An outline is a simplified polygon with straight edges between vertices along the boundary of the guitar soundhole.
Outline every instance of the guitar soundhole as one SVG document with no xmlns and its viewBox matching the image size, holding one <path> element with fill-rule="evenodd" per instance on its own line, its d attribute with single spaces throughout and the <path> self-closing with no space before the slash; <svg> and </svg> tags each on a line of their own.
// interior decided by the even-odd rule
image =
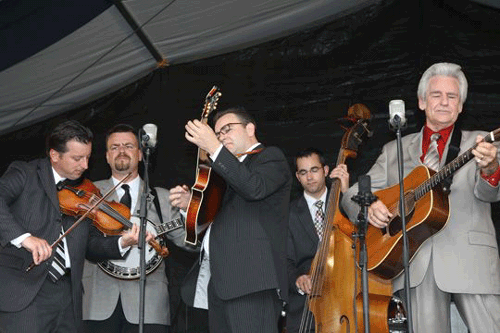
<svg viewBox="0 0 500 333">
<path fill-rule="evenodd" d="M 388 230 L 389 234 L 391 237 L 402 231 L 402 220 L 400 215 L 397 215 L 390 221 L 387 227 L 388 228 L 383 229 L 384 231 Z M 411 210 L 409 214 L 406 217 L 406 224 L 408 225 L 412 218 L 415 210 Z"/>
</svg>

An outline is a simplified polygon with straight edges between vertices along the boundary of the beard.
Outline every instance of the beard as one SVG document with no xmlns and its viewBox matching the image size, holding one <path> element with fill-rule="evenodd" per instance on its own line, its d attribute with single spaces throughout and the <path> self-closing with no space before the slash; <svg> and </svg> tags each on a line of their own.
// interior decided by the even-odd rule
<svg viewBox="0 0 500 333">
<path fill-rule="evenodd" d="M 130 167 L 130 161 L 131 161 L 130 157 L 123 155 L 119 155 L 115 160 L 115 169 L 118 171 L 127 171 Z"/>
</svg>

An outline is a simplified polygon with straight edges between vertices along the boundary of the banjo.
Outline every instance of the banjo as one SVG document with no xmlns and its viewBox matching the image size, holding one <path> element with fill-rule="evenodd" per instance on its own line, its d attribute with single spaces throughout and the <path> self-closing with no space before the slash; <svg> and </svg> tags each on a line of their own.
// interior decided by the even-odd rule
<svg viewBox="0 0 500 333">
<path fill-rule="evenodd" d="M 109 260 L 99 262 L 98 265 L 104 272 L 116 278 L 127 280 L 138 279 L 140 276 L 140 250 L 135 244 L 127 253 L 123 259 Z M 159 225 L 156 225 L 149 220 L 146 221 L 146 230 L 153 234 L 160 236 L 166 233 L 184 226 L 181 218 L 178 218 Z M 145 263 L 145 269 L 146 275 L 154 271 L 161 263 L 163 258 L 148 244 L 146 244 Z M 137 216 L 131 216 L 130 221 L 135 224 L 140 225 L 140 218 Z M 157 237 L 160 245 L 164 246 L 165 244 L 163 237 Z"/>
</svg>

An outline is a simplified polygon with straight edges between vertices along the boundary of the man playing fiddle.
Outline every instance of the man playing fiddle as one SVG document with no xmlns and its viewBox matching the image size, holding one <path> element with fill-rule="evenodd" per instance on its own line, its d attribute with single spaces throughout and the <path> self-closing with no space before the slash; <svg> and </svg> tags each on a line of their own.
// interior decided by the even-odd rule
<svg viewBox="0 0 500 333">
<path fill-rule="evenodd" d="M 86 218 L 54 248 L 50 246 L 60 235 L 72 225 L 77 218 L 61 214 L 56 184 L 79 179 L 88 166 L 93 136 L 91 131 L 76 121 L 68 121 L 59 125 L 49 134 L 46 145 L 47 157 L 27 162 L 14 161 L 0 179 L 0 300 L 0 332 L 32 332 L 36 333 L 57 332 L 81 332 L 82 294 L 81 279 L 85 257 L 91 260 L 102 260 L 108 258 L 121 258 L 132 244 L 137 244 L 139 231 L 136 226 L 120 236 L 104 237 Z M 35 267 L 28 272 L 27 268 L 34 261 Z"/>
</svg>

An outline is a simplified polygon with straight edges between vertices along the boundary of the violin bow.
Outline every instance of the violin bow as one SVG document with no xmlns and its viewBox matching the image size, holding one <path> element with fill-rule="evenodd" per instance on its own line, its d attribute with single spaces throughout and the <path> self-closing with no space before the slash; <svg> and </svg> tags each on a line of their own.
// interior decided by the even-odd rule
<svg viewBox="0 0 500 333">
<path fill-rule="evenodd" d="M 65 231 L 60 237 L 51 244 L 52 249 L 60 243 L 64 237 L 65 237 L 85 219 L 91 211 L 100 205 L 104 200 L 108 198 L 110 194 L 114 191 L 126 180 L 132 175 L 131 171 L 128 175 L 121 180 L 96 202 L 76 221 L 72 225 L 72 226 Z M 28 272 L 36 265 L 32 262 L 25 271 Z"/>
</svg>

